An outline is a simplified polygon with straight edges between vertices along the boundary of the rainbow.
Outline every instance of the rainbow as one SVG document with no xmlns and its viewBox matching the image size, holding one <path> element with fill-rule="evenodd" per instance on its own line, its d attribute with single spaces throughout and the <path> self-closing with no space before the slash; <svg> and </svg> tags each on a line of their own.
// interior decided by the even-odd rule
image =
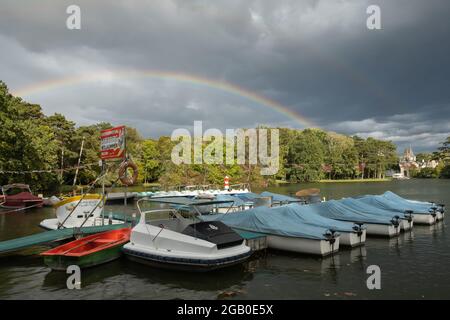
<svg viewBox="0 0 450 320">
<path fill-rule="evenodd" d="M 25 97 L 29 95 L 62 87 L 75 85 L 86 82 L 107 81 L 116 78 L 149 78 L 169 80 L 196 85 L 198 85 L 228 93 L 254 102 L 259 105 L 268 107 L 278 112 L 296 120 L 300 124 L 305 127 L 316 127 L 316 125 L 310 120 L 275 101 L 261 95 L 225 81 L 216 80 L 196 75 L 183 73 L 153 70 L 117 70 L 113 71 L 102 71 L 66 77 L 47 80 L 32 84 L 11 92 L 16 96 Z"/>
</svg>

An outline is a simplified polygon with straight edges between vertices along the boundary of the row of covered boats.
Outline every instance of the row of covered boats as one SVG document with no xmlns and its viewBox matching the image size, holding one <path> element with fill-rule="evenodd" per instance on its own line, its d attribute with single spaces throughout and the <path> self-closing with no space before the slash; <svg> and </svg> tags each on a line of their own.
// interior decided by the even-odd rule
<svg viewBox="0 0 450 320">
<path fill-rule="evenodd" d="M 245 192 L 208 194 L 204 192 L 195 196 L 146 196 L 137 201 L 137 208 L 140 216 L 134 227 L 110 231 L 77 240 L 43 253 L 46 263 L 54 269 L 62 269 L 78 260 L 82 267 L 95 265 L 115 259 L 123 253 L 132 260 L 151 265 L 175 269 L 210 270 L 241 263 L 251 255 L 252 251 L 248 244 L 249 237 L 264 237 L 267 248 L 323 256 L 337 252 L 343 246 L 351 247 L 364 245 L 368 236 L 394 237 L 413 228 L 415 224 L 435 224 L 444 218 L 445 205 L 406 199 L 388 191 L 381 195 L 367 195 L 359 197 L 325 201 L 317 201 L 318 197 L 307 199 L 266 192 L 259 194 Z M 55 204 L 57 218 L 42 221 L 41 226 L 47 229 L 73 228 L 109 224 L 122 224 L 124 220 L 104 215 L 104 198 L 100 195 L 84 195 L 63 200 Z"/>
</svg>

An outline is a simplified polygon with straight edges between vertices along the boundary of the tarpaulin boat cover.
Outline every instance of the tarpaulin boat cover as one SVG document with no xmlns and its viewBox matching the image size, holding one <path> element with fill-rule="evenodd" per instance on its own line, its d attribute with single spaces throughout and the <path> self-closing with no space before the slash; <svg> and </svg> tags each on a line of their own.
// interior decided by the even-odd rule
<svg viewBox="0 0 450 320">
<path fill-rule="evenodd" d="M 283 236 L 296 237 L 319 240 L 327 240 L 326 234 L 330 234 L 329 228 L 321 227 L 314 225 L 300 222 L 300 218 L 296 223 L 293 223 L 293 218 L 296 215 L 295 210 L 288 206 L 281 206 L 272 208 L 264 207 L 259 207 L 247 210 L 225 214 L 220 214 L 203 216 L 197 217 L 204 221 L 221 221 L 231 227 L 253 232 Z"/>
<path fill-rule="evenodd" d="M 417 201 L 413 200 L 413 201 L 406 199 L 390 191 L 386 191 L 382 196 L 387 199 L 392 201 L 396 201 L 407 206 L 412 205 L 420 206 L 421 207 L 428 212 L 430 212 L 428 210 L 435 206 L 432 203 L 428 202 Z"/>
<path fill-rule="evenodd" d="M 265 191 L 260 194 L 260 196 L 265 197 L 272 197 L 272 200 L 275 202 L 291 203 L 292 202 L 300 202 L 301 200 L 297 198 L 284 195 L 270 192 Z"/>
<path fill-rule="evenodd" d="M 351 208 L 336 200 L 331 200 L 327 201 L 313 204 L 305 205 L 305 207 L 310 207 L 312 212 L 331 219 L 361 223 L 384 224 L 392 224 L 390 217 L 378 216 L 363 213 L 358 210 Z"/>
<path fill-rule="evenodd" d="M 414 204 L 409 202 L 405 204 L 397 201 L 393 201 L 379 195 L 367 195 L 356 199 L 359 201 L 373 206 L 375 206 L 384 209 L 403 213 L 408 210 L 412 210 L 416 214 L 430 214 L 427 208 L 421 205 Z"/>
<path fill-rule="evenodd" d="M 401 218 L 405 217 L 404 213 L 402 213 L 395 211 L 383 209 L 379 207 L 373 206 L 369 204 L 356 200 L 358 199 L 349 198 L 345 198 L 343 199 L 337 200 L 337 201 L 350 208 L 358 211 L 365 214 L 370 214 L 370 215 L 390 217 L 393 218 L 397 216 Z"/>
<path fill-rule="evenodd" d="M 318 214 L 310 206 L 297 204 L 298 203 L 292 203 L 285 206 L 293 209 L 288 211 L 287 210 L 281 211 L 280 214 L 291 215 L 287 217 L 292 218 L 293 223 L 299 223 L 297 222 L 305 223 L 328 228 L 340 232 L 354 232 L 354 223 L 345 221 L 341 221 L 325 217 Z"/>
</svg>

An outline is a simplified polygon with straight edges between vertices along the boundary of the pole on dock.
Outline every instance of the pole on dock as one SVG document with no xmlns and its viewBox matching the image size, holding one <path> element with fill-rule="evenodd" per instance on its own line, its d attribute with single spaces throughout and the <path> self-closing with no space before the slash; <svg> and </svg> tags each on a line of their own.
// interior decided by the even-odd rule
<svg viewBox="0 0 450 320">
<path fill-rule="evenodd" d="M 106 202 L 105 187 L 105 178 L 106 166 L 106 162 L 105 160 L 101 160 L 101 173 L 103 177 L 102 180 L 102 198 L 104 202 L 102 210 L 102 226 L 104 225 L 105 213 L 104 214 Z"/>
<path fill-rule="evenodd" d="M 78 165 L 77 165 L 75 174 L 73 184 L 73 188 L 75 188 L 77 177 L 79 170 L 80 163 L 84 145 L 85 137 L 83 136 L 81 144 L 80 152 L 78 160 Z M 75 189 L 74 191 L 73 190 L 75 196 Z"/>
<path fill-rule="evenodd" d="M 125 158 L 126 160 L 124 161 L 128 161 L 127 145 L 126 133 L 127 133 L 126 126 L 124 129 L 124 140 Z M 127 206 L 127 194 L 128 184 L 126 184 L 125 187 L 124 204 L 124 206 Z M 125 181 L 127 178 L 127 171 L 129 171 L 125 169 L 124 176 L 125 174 Z"/>
</svg>

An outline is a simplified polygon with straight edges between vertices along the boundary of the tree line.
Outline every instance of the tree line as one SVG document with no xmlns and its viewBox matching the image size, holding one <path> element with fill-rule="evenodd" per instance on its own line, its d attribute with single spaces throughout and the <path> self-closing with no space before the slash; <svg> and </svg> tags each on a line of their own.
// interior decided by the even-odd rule
<svg viewBox="0 0 450 320">
<path fill-rule="evenodd" d="M 224 176 L 228 175 L 233 183 L 249 183 L 253 185 L 264 186 L 280 181 L 295 182 L 315 181 L 326 179 L 383 178 L 387 169 L 398 169 L 398 158 L 395 145 L 390 141 L 384 141 L 371 138 L 364 139 L 356 136 L 352 137 L 319 129 L 309 129 L 301 130 L 285 128 L 279 128 L 280 138 L 280 164 L 278 173 L 273 176 L 261 176 L 258 165 L 239 164 L 227 165 L 212 164 L 192 165 L 175 165 L 171 160 L 171 152 L 175 143 L 167 136 L 162 136 L 157 139 L 144 139 L 136 129 L 127 127 L 127 151 L 139 169 L 139 183 L 158 183 L 164 186 L 199 184 L 211 184 L 222 185 Z M 19 182 L 30 184 L 35 190 L 46 191 L 60 190 L 61 186 L 73 184 L 77 164 L 82 143 L 81 166 L 77 178 L 77 184 L 84 185 L 91 183 L 100 174 L 99 157 L 100 131 L 112 127 L 110 123 L 102 123 L 86 126 L 78 126 L 61 114 L 46 116 L 39 105 L 30 103 L 10 94 L 5 83 L 0 82 L 0 184 Z M 107 185 L 116 180 L 118 172 L 112 172 L 107 177 Z M 447 171 L 449 138 L 440 153 L 447 154 Z M 41 172 L 31 172 L 37 169 Z"/>
</svg>

